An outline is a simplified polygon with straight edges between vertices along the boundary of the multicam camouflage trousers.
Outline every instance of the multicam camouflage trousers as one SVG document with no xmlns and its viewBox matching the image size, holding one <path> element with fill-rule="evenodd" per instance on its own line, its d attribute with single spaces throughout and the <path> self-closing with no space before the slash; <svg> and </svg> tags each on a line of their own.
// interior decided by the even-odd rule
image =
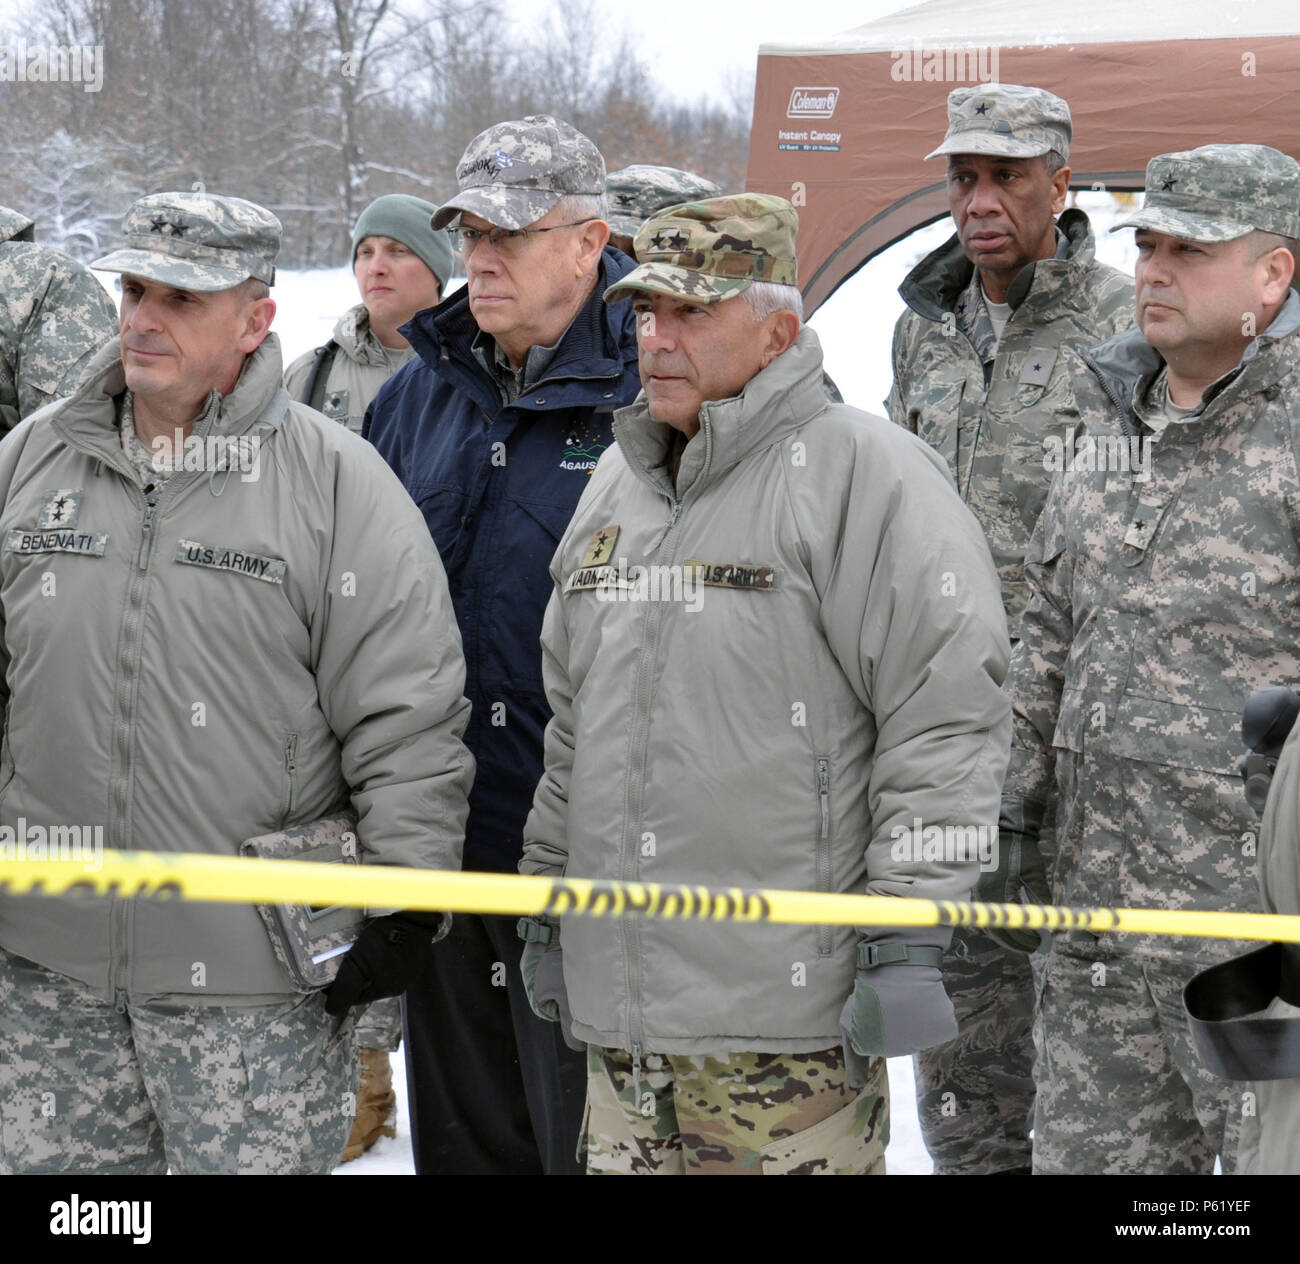
<svg viewBox="0 0 1300 1264">
<path fill-rule="evenodd" d="M 957 929 L 942 964 L 943 983 L 954 1005 L 960 1034 L 950 1042 L 919 1052 L 914 1058 L 919 1122 L 937 1175 L 995 1174 L 1029 1170 L 1031 1162 L 1030 1130 L 1034 1108 L 1033 1048 L 1034 983 L 1030 956 L 1001 946 L 980 931 Z"/>
<path fill-rule="evenodd" d="M 888 1084 L 884 1059 L 872 1059 L 866 1086 L 856 1091 L 845 1082 L 843 1052 L 838 1048 L 811 1053 L 738 1053 L 713 1056 L 644 1054 L 638 1083 L 634 1085 L 632 1057 L 625 1051 L 588 1046 L 587 1171 L 592 1174 L 884 1174 L 889 1128 Z"/>
<path fill-rule="evenodd" d="M 354 1117 L 358 1070 L 351 1015 L 342 1024 L 326 1015 L 320 992 L 270 1005 L 228 1006 L 126 1001 L 122 1014 L 81 983 L 0 949 L 0 1173 L 199 1173 L 326 1174 L 339 1162 Z"/>
<path fill-rule="evenodd" d="M 1235 1172 L 1243 1109 L 1249 1109 L 1251 1086 L 1217 1079 L 1202 1066 L 1192 1041 L 1182 1002 L 1183 987 L 1207 963 L 1104 949 L 1090 957 L 1072 935 L 1058 936 L 1049 957 L 1035 1025 L 1037 1095 L 1033 1163 L 1034 1174 L 1212 1174 L 1217 1152 L 1225 1175 Z"/>
</svg>

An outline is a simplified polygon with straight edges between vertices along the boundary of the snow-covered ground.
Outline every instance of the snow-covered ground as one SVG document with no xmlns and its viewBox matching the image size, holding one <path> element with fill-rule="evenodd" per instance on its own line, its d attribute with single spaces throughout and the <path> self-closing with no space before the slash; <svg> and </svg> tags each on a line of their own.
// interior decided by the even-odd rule
<svg viewBox="0 0 1300 1264">
<path fill-rule="evenodd" d="M 847 281 L 810 319 L 824 346 L 827 367 L 847 402 L 879 414 L 890 386 L 890 352 L 892 329 L 904 306 L 896 289 L 913 265 L 952 234 L 951 221 L 946 219 L 920 230 L 882 253 Z M 312 271 L 280 270 L 273 293 L 279 307 L 273 327 L 281 341 L 285 363 L 327 340 L 338 317 L 358 299 L 350 268 Z M 890 1174 L 929 1174 L 933 1167 L 922 1143 L 916 1113 L 914 1077 L 911 1058 L 895 1058 L 888 1063 L 891 1092 L 891 1139 L 886 1156 Z M 399 1101 L 397 1138 L 382 1138 L 367 1154 L 337 1170 L 346 1175 L 414 1173 L 406 1102 L 405 1060 L 399 1052 L 392 1059 L 394 1085 Z M 1108 193 L 1080 193 L 1076 201 L 1092 218 L 1099 258 L 1132 273 L 1135 253 L 1131 231 L 1108 236 L 1107 230 L 1121 213 Z M 99 274 L 116 300 L 115 277 Z"/>
<path fill-rule="evenodd" d="M 887 1062 L 891 1093 L 891 1139 L 885 1156 L 888 1174 L 930 1174 L 932 1163 L 923 1145 L 917 1120 L 912 1062 L 910 1058 L 895 1058 Z M 336 1169 L 335 1174 L 352 1175 L 413 1174 L 414 1168 L 407 1111 L 405 1066 L 403 1053 L 391 1054 L 394 1089 L 398 1099 L 397 1138 L 383 1137 L 361 1157 Z"/>
</svg>

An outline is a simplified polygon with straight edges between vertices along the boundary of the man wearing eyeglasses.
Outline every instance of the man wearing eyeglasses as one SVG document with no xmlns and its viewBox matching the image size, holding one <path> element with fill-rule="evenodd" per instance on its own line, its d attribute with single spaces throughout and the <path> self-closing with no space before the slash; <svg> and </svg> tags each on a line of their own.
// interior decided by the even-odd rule
<svg viewBox="0 0 1300 1264">
<path fill-rule="evenodd" d="M 543 114 L 493 125 L 470 142 L 457 168 L 459 191 L 431 219 L 435 230 L 453 224 L 468 278 L 466 287 L 401 327 L 417 356 L 385 384 L 368 410 L 363 432 L 388 461 L 422 511 L 445 565 L 465 647 L 472 714 L 465 740 L 478 761 L 465 849 L 465 869 L 514 873 L 521 855 L 523 827 L 543 765 L 543 732 L 550 715 L 541 680 L 540 629 L 551 586 L 548 565 L 599 455 L 611 442 L 611 412 L 633 401 L 640 386 L 632 305 L 605 307 L 600 295 L 636 265 L 608 244 L 604 160 L 592 142 L 564 121 Z M 516 918 L 457 914 L 439 959 L 405 998 L 408 1080 L 416 1171 L 523 1174 L 580 1172 L 576 1154 L 585 1095 L 585 1056 L 564 1046 L 566 1025 L 544 1022 L 531 1012 L 520 974 Z"/>
</svg>

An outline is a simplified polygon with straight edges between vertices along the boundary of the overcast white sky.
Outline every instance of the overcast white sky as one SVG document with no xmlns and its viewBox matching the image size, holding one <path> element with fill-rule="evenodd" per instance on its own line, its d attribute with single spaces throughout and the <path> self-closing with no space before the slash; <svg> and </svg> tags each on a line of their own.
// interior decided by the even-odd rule
<svg viewBox="0 0 1300 1264">
<path fill-rule="evenodd" d="M 613 44 L 625 28 L 643 51 L 654 74 L 665 87 L 679 91 L 684 100 L 726 100 L 725 79 L 733 68 L 745 74 L 752 84 L 759 44 L 833 35 L 913 5 L 920 0 L 734 0 L 721 4 L 657 0 L 598 0 L 597 6 Z M 541 24 L 554 8 L 554 0 L 505 0 L 520 25 Z"/>
</svg>

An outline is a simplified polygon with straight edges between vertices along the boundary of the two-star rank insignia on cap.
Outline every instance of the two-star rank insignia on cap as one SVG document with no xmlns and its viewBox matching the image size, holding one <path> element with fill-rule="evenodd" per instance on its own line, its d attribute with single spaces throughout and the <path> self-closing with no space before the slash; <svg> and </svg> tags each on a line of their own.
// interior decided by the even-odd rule
<svg viewBox="0 0 1300 1264">
<path fill-rule="evenodd" d="M 611 561 L 620 531 L 620 526 L 616 524 L 601 528 L 592 535 L 587 549 L 580 564 L 580 569 L 603 565 Z"/>
<path fill-rule="evenodd" d="M 59 489 L 46 493 L 36 525 L 36 530 L 49 530 L 75 527 L 84 493 L 82 489 Z"/>
</svg>

